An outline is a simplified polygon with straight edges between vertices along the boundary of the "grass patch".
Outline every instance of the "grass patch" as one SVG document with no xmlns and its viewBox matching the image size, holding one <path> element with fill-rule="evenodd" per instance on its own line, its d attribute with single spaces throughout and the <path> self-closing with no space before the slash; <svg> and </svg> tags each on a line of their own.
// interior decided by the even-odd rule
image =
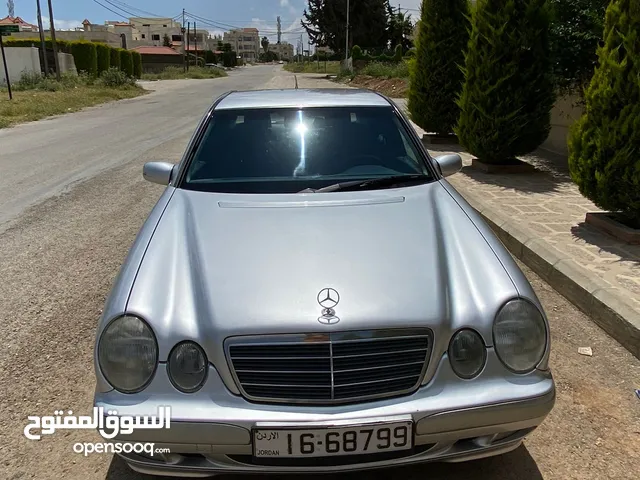
<svg viewBox="0 0 640 480">
<path fill-rule="evenodd" d="M 316 73 L 339 74 L 341 69 L 341 62 L 337 61 L 327 61 L 325 66 L 325 61 L 316 62 L 296 63 L 292 62 L 285 64 L 284 69 L 287 71 L 294 73 Z"/>
<path fill-rule="evenodd" d="M 97 80 L 84 75 L 79 76 L 63 75 L 59 82 L 52 78 L 34 74 L 25 74 L 13 87 L 13 100 L 8 100 L 8 93 L 6 89 L 0 89 L 0 128 L 4 128 L 20 123 L 37 120 L 51 116 L 78 111 L 86 107 L 111 101 L 136 97 L 145 94 L 145 90 L 135 84 L 135 80 L 113 72 L 104 72 L 103 76 Z"/>
<path fill-rule="evenodd" d="M 372 77 L 385 78 L 389 79 L 394 78 L 399 78 L 404 79 L 409 77 L 409 67 L 408 62 L 404 61 L 397 63 L 392 63 L 372 62 L 366 65 L 365 67 L 358 71 L 358 74 Z"/>
<path fill-rule="evenodd" d="M 147 73 L 142 75 L 142 80 L 161 80 L 184 79 L 204 79 L 224 77 L 228 76 L 225 71 L 218 68 L 200 67 L 190 67 L 186 73 L 182 67 L 171 66 L 166 68 L 165 70 L 159 73 Z"/>
</svg>

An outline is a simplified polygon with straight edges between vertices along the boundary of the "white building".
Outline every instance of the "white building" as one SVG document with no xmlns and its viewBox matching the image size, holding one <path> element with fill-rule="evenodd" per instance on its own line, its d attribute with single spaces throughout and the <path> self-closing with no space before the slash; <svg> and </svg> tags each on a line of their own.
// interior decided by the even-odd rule
<svg viewBox="0 0 640 480">
<path fill-rule="evenodd" d="M 269 43 L 268 50 L 273 52 L 277 55 L 279 60 L 284 60 L 288 61 L 292 60 L 294 54 L 294 50 L 293 45 L 287 42 L 282 42 L 280 43 Z"/>
<path fill-rule="evenodd" d="M 234 51 L 246 62 L 256 62 L 259 57 L 261 48 L 261 43 L 258 29 L 254 28 L 244 28 L 240 29 L 235 29 L 224 33 L 223 43 L 229 43 Z"/>
</svg>

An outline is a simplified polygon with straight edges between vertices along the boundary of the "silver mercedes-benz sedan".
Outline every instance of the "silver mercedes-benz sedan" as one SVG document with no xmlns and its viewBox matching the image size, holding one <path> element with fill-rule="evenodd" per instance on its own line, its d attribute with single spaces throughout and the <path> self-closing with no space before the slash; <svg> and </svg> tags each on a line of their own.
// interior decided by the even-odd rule
<svg viewBox="0 0 640 480">
<path fill-rule="evenodd" d="M 233 91 L 217 99 L 199 124 L 179 164 L 152 162 L 143 167 L 144 178 L 167 187 L 136 238 L 114 286 L 98 326 L 95 351 L 96 407 L 125 416 L 155 415 L 162 406 L 170 406 L 170 428 L 140 429 L 116 435 L 113 442 L 151 442 L 171 453 L 122 453 L 133 470 L 160 475 L 207 476 L 218 473 L 273 473 L 346 471 L 434 461 L 465 461 L 512 451 L 542 422 L 555 403 L 555 387 L 548 363 L 550 344 L 548 321 L 533 289 L 505 248 L 473 208 L 443 179 L 462 168 L 458 154 L 431 158 L 409 122 L 392 101 L 374 92 L 354 89 L 299 90 Z"/>
</svg>

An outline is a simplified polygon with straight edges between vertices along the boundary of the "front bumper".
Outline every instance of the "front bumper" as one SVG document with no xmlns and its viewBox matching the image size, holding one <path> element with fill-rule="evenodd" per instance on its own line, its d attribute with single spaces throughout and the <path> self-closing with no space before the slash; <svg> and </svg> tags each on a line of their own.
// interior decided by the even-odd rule
<svg viewBox="0 0 640 480">
<path fill-rule="evenodd" d="M 171 405 L 171 428 L 158 430 L 138 430 L 128 435 L 118 435 L 113 442 L 151 442 L 158 448 L 170 448 L 171 454 L 157 454 L 152 457 L 130 454 L 120 454 L 132 469 L 149 474 L 187 476 L 207 476 L 219 473 L 304 473 L 371 469 L 432 461 L 464 461 L 505 453 L 518 447 L 524 437 L 538 426 L 552 409 L 555 401 L 555 387 L 550 371 L 536 371 L 524 376 L 491 373 L 499 360 L 490 348 L 486 369 L 480 377 L 470 381 L 461 380 L 450 369 L 448 359 L 444 356 L 432 381 L 409 396 L 359 404 L 323 407 L 252 404 L 228 391 L 212 367 L 207 382 L 207 388 L 193 395 L 177 394 L 166 375 L 166 369 L 159 368 L 151 390 L 134 395 L 123 395 L 115 391 L 96 394 L 95 406 L 117 411 L 121 415 L 155 415 L 159 406 Z M 411 415 L 414 422 L 414 449 L 402 452 L 349 457 L 317 457 L 313 460 L 281 459 L 257 459 L 252 456 L 251 429 L 259 422 L 279 422 L 300 425 L 336 421 L 357 423 L 367 419 Z"/>
</svg>

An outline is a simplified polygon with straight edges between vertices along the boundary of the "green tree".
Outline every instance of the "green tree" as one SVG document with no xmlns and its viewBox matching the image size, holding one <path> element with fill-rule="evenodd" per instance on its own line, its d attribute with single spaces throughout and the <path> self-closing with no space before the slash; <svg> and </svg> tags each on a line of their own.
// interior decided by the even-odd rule
<svg viewBox="0 0 640 480">
<path fill-rule="evenodd" d="M 452 133 L 459 117 L 460 110 L 456 102 L 462 88 L 464 77 L 461 67 L 464 63 L 464 52 L 469 39 L 468 26 L 469 5 L 468 0 L 422 0 L 421 21 L 416 50 L 416 64 L 410 74 L 410 86 L 408 96 L 408 107 L 414 122 L 427 131 L 445 135 Z"/>
<path fill-rule="evenodd" d="M 505 163 L 513 161 L 517 156 L 531 152 L 545 140 L 550 130 L 550 113 L 555 97 L 549 45 L 549 29 L 550 15 L 547 0 L 478 0 L 472 19 L 472 29 L 465 59 L 465 82 L 458 104 L 462 110 L 456 131 L 462 145 L 471 153 L 486 163 Z"/>
<path fill-rule="evenodd" d="M 70 43 L 71 52 L 73 56 L 75 65 L 78 72 L 83 71 L 92 76 L 96 76 L 98 72 L 98 64 L 96 44 L 88 41 L 75 41 Z"/>
<path fill-rule="evenodd" d="M 265 54 L 269 51 L 269 40 L 265 35 L 261 40 L 261 45 L 263 49 Z"/>
<path fill-rule="evenodd" d="M 552 21 L 550 33 L 550 39 L 553 62 L 553 68 L 556 84 L 561 93 L 576 91 L 581 94 L 592 78 L 597 61 L 597 48 L 603 37 L 605 11 L 610 0 L 549 0 L 552 10 Z"/>
<path fill-rule="evenodd" d="M 411 18 L 411 14 L 400 10 L 396 11 L 391 7 L 389 7 L 388 37 L 392 45 L 401 45 L 403 50 L 406 51 L 413 47 L 413 43 L 410 38 L 413 32 L 414 26 Z"/>
<path fill-rule="evenodd" d="M 598 65 L 592 80 L 586 92 L 586 113 L 571 128 L 569 139 L 569 166 L 572 178 L 578 186 L 581 193 L 589 198 L 602 209 L 619 213 L 625 223 L 636 228 L 640 228 L 640 5 L 637 0 L 613 0 L 606 11 L 604 44 L 598 51 Z"/>
<path fill-rule="evenodd" d="M 103 72 L 108 70 L 111 65 L 110 58 L 110 54 L 111 48 L 106 44 L 96 43 L 97 57 L 97 74 L 99 75 Z"/>
<path fill-rule="evenodd" d="M 120 56 L 121 64 L 120 69 L 124 72 L 129 76 L 134 76 L 134 68 L 133 63 L 132 52 L 125 49 L 120 49 Z"/>
<path fill-rule="evenodd" d="M 132 51 L 131 51 L 133 67 L 133 76 L 138 79 L 142 77 L 143 66 L 142 61 L 142 55 L 138 52 L 134 50 Z"/>
<path fill-rule="evenodd" d="M 121 68 L 120 49 L 116 48 L 110 48 L 110 67 L 114 67 L 119 69 Z"/>
<path fill-rule="evenodd" d="M 346 0 L 308 0 L 308 7 L 303 14 L 304 18 L 301 22 L 311 41 L 315 45 L 325 45 L 337 52 L 345 52 L 347 5 Z M 384 48 L 388 42 L 389 0 L 349 0 L 349 51 L 354 44 L 366 49 Z"/>
<path fill-rule="evenodd" d="M 170 38 L 168 34 L 165 33 L 163 37 L 163 46 L 168 47 L 172 47 L 172 43 Z"/>
<path fill-rule="evenodd" d="M 214 52 L 210 50 L 206 50 L 204 56 L 205 54 L 205 62 L 208 63 L 213 64 L 217 63 L 217 58 Z"/>
</svg>

